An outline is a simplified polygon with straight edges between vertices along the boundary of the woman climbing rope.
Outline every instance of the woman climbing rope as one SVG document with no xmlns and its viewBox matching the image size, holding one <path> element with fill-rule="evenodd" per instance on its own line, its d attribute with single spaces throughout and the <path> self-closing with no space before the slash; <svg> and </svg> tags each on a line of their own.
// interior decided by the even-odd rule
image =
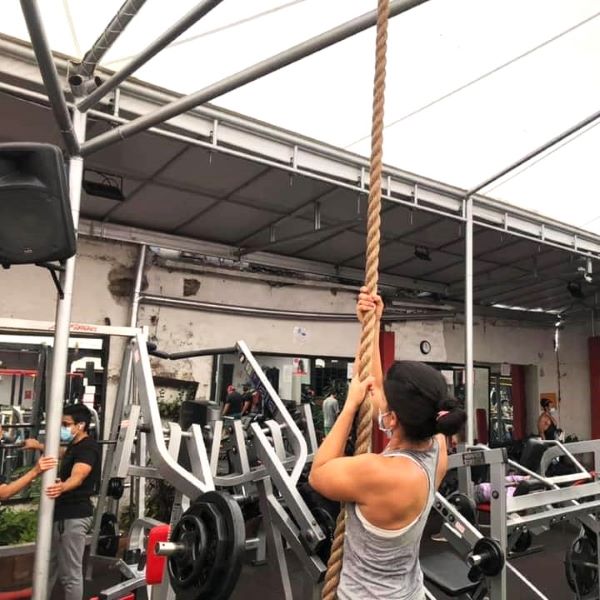
<svg viewBox="0 0 600 600">
<path fill-rule="evenodd" d="M 326 498 L 346 503 L 345 539 L 343 549 L 344 559 L 336 595 L 339 600 L 387 599 L 404 600 L 424 600 L 425 594 L 418 557 L 422 533 L 437 489 L 447 470 L 446 437 L 458 433 L 465 421 L 465 414 L 447 394 L 446 382 L 438 371 L 424 364 L 410 361 L 398 361 L 391 366 L 383 380 L 378 344 L 374 342 L 371 368 L 374 375 L 361 381 L 353 380 L 343 410 L 315 456 L 310 476 L 310 484 Z M 366 394 L 370 395 L 379 428 L 387 434 L 389 442 L 382 454 L 367 453 L 352 457 L 344 457 L 344 449 L 355 416 Z M 378 324 L 384 306 L 379 296 L 369 294 L 367 288 L 362 288 L 357 306 L 358 319 L 362 322 L 374 311 Z"/>
</svg>

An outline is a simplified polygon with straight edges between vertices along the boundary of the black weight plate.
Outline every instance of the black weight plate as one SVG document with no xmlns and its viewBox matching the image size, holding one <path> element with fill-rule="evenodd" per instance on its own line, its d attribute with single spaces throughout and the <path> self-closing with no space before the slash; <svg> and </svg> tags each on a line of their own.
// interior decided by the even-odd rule
<svg viewBox="0 0 600 600">
<path fill-rule="evenodd" d="M 527 551 L 531 545 L 532 541 L 532 537 L 531 532 L 527 530 L 522 532 L 518 537 L 512 547 L 512 551 L 517 553 L 521 553 Z"/>
<path fill-rule="evenodd" d="M 169 567 L 171 575 L 177 582 L 178 588 L 185 588 L 194 584 L 200 577 L 208 544 L 207 529 L 204 520 L 193 514 L 185 513 L 175 526 L 171 535 L 171 541 L 183 544 L 186 548 L 185 552 L 177 553 L 171 558 Z"/>
<path fill-rule="evenodd" d="M 185 527 L 179 527 L 186 517 L 193 517 L 202 521 L 206 532 L 206 546 L 200 551 L 195 559 L 198 563 L 193 570 L 195 579 L 189 577 L 192 571 L 188 566 L 182 571 L 177 568 L 187 564 L 179 557 L 171 557 L 168 562 L 169 578 L 178 600 L 226 600 L 231 595 L 240 575 L 245 548 L 245 527 L 242 512 L 238 504 L 228 493 L 210 492 L 204 494 L 193 503 L 173 530 L 171 541 L 178 542 Z"/>
<path fill-rule="evenodd" d="M 482 572 L 485 576 L 492 577 L 498 575 L 503 568 L 505 563 L 504 556 L 500 545 L 495 539 L 484 537 L 478 540 L 473 548 L 472 554 L 482 556 L 482 561 L 477 565 L 476 569 Z"/>
<path fill-rule="evenodd" d="M 226 522 L 228 535 L 228 545 L 226 558 L 220 565 L 220 579 L 218 588 L 214 588 L 212 594 L 204 598 L 208 600 L 227 600 L 237 584 L 242 567 L 245 549 L 245 525 L 241 509 L 236 501 L 226 492 L 208 492 L 201 497 L 202 501 L 208 502 L 215 506 Z"/>
<path fill-rule="evenodd" d="M 326 566 L 329 559 L 331 548 L 333 542 L 336 524 L 336 519 L 330 512 L 323 507 L 316 507 L 312 509 L 312 514 L 325 535 L 325 540 L 319 544 L 316 553 Z"/>
<path fill-rule="evenodd" d="M 115 478 L 109 478 L 108 484 L 107 495 L 115 500 L 119 500 L 123 495 L 125 487 L 124 484 L 124 480 L 121 478 Z"/>
<path fill-rule="evenodd" d="M 565 557 L 565 568 L 567 581 L 571 589 L 580 596 L 586 596 L 596 589 L 598 584 L 598 570 L 595 566 L 597 563 L 597 554 L 595 546 L 588 536 L 583 535 L 575 539 Z"/>
<path fill-rule="evenodd" d="M 214 598 L 213 591 L 221 584 L 219 580 L 222 563 L 227 560 L 228 544 L 228 530 L 226 521 L 215 506 L 204 501 L 202 496 L 192 504 L 182 517 L 195 517 L 203 522 L 206 534 L 207 545 L 202 551 L 202 563 L 194 566 L 195 578 L 190 580 L 188 572 L 181 573 L 177 568 L 181 563 L 181 557 L 170 557 L 168 561 L 168 571 L 171 585 L 176 593 L 177 600 L 197 600 Z M 170 541 L 176 542 L 180 541 L 172 534 Z M 173 530 L 174 535 L 178 530 L 178 523 Z M 182 579 L 178 578 L 182 574 Z"/>
<path fill-rule="evenodd" d="M 467 496 L 459 492 L 456 492 L 447 497 L 447 501 L 452 504 L 461 515 L 470 523 L 474 525 L 476 522 L 476 507 L 474 502 Z"/>
<path fill-rule="evenodd" d="M 116 557 L 118 553 L 119 539 L 120 538 L 117 519 L 115 515 L 111 513 L 102 513 L 101 522 L 97 546 L 97 554 L 101 556 Z"/>
</svg>

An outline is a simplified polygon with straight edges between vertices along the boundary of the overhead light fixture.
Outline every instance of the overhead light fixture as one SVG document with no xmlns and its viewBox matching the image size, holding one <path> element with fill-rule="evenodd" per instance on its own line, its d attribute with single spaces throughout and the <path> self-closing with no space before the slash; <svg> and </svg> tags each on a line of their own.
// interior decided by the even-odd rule
<svg viewBox="0 0 600 600">
<path fill-rule="evenodd" d="M 414 254 L 416 258 L 421 259 L 419 260 L 431 261 L 430 252 L 428 248 L 424 246 L 415 246 Z"/>
<path fill-rule="evenodd" d="M 101 197 L 117 201 L 124 201 L 125 197 L 123 193 L 123 178 L 119 176 L 101 172 L 90 169 L 85 169 L 83 179 L 82 186 L 88 195 L 92 196 Z"/>
<path fill-rule="evenodd" d="M 585 266 L 578 267 L 578 272 L 582 273 L 584 280 L 588 283 L 592 283 L 593 279 L 593 272 L 592 259 L 587 257 Z"/>
</svg>

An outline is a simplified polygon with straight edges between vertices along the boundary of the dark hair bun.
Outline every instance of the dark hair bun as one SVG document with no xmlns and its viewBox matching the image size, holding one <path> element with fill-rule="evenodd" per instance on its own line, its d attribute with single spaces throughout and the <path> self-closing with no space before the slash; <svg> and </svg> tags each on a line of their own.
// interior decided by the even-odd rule
<svg viewBox="0 0 600 600">
<path fill-rule="evenodd" d="M 437 432 L 449 437 L 460 432 L 466 421 L 466 412 L 460 408 L 456 407 L 448 411 L 437 419 Z"/>
</svg>

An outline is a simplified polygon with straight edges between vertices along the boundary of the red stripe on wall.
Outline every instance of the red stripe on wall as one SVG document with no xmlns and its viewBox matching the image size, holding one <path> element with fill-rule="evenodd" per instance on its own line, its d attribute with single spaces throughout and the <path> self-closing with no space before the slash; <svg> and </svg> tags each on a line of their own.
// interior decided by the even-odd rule
<svg viewBox="0 0 600 600">
<path fill-rule="evenodd" d="M 591 435 L 592 439 L 596 439 L 600 438 L 600 337 L 590 337 L 588 340 L 589 362 L 590 382 L 590 397 L 591 419 Z"/>
<path fill-rule="evenodd" d="M 379 337 L 379 344 L 382 367 L 384 375 L 395 360 L 395 336 L 394 332 L 381 331 Z M 387 439 L 383 433 L 376 427 L 373 428 L 372 441 L 373 451 L 377 453 L 382 451 L 387 443 Z"/>
</svg>

